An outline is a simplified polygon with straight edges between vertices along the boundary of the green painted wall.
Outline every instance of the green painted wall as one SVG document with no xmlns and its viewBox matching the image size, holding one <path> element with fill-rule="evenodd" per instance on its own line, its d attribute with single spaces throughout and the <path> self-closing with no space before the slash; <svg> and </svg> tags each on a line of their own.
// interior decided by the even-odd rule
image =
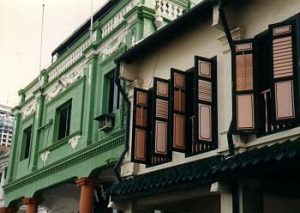
<svg viewBox="0 0 300 213">
<path fill-rule="evenodd" d="M 22 101 L 14 110 L 16 118 L 15 131 L 7 182 L 4 188 L 6 193 L 6 205 L 24 196 L 31 197 L 36 193 L 53 185 L 65 182 L 67 180 L 88 176 L 96 169 L 111 167 L 119 157 L 124 148 L 124 131 L 126 116 L 125 102 L 120 97 L 120 108 L 114 112 L 115 116 L 115 124 L 113 129 L 107 132 L 99 131 L 97 122 L 93 119 L 100 114 L 107 113 L 109 78 L 113 73 L 115 66 L 114 60 L 136 42 L 154 32 L 155 28 L 153 22 L 155 18 L 155 13 L 153 5 L 150 1 L 138 1 L 136 6 L 126 13 L 122 22 L 117 26 L 106 36 L 102 38 L 101 30 L 104 25 L 129 4 L 133 0 L 126 0 L 120 2 L 100 20 L 95 20 L 94 30 L 97 34 L 97 39 L 84 50 L 84 54 L 72 65 L 50 82 L 48 74 L 65 60 L 90 38 L 88 33 L 77 39 L 76 43 L 66 51 L 47 69 L 42 71 L 42 85 L 34 93 L 34 97 L 29 98 L 24 96 L 34 85 L 39 84 L 39 78 L 34 79 L 32 83 L 19 92 Z M 70 99 L 72 103 L 70 133 L 68 137 L 57 141 L 57 109 Z M 61 84 L 63 78 L 75 69 L 79 69 L 82 74 L 73 82 L 62 87 L 56 96 L 50 99 L 47 95 L 50 89 Z M 20 159 L 23 147 L 23 132 L 29 125 L 33 125 L 33 131 L 29 157 L 25 159 Z M 101 54 L 101 47 L 109 48 L 114 45 L 114 38 L 122 30 L 126 31 L 124 38 L 115 51 L 108 56 Z M 24 111 L 31 105 L 34 100 L 36 107 L 29 116 L 24 117 Z M 75 149 L 71 148 L 69 141 L 75 136 L 81 136 Z M 41 155 L 48 152 L 47 160 L 43 161 Z"/>
</svg>

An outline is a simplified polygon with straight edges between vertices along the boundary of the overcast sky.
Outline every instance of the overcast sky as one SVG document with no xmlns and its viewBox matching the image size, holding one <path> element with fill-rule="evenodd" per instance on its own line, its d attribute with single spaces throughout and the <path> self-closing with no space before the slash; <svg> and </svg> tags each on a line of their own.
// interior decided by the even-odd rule
<svg viewBox="0 0 300 213">
<path fill-rule="evenodd" d="M 90 16 L 91 8 L 91 0 L 0 0 L 0 90 L 0 104 L 15 106 L 19 101 L 17 93 L 20 89 L 25 87 L 29 83 L 38 75 L 39 71 L 40 34 L 41 30 L 42 4 L 45 3 L 44 35 L 43 39 L 42 64 L 42 68 L 47 68 L 51 62 L 51 53 L 55 48 Z M 94 12 L 98 10 L 107 0 L 93 0 Z"/>
</svg>

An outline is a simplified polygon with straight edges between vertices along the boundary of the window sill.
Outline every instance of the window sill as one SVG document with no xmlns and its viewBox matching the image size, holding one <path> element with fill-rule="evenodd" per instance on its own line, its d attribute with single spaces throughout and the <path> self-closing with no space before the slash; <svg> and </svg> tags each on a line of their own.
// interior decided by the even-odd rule
<svg viewBox="0 0 300 213">
<path fill-rule="evenodd" d="M 71 139 L 73 137 L 81 134 L 81 131 L 77 131 L 73 133 L 66 137 L 59 140 L 55 141 L 51 145 L 47 147 L 42 149 L 43 150 L 38 151 L 38 154 L 40 154 L 46 151 L 51 151 L 58 148 L 58 147 L 62 146 L 67 143 L 68 143 L 69 139 Z"/>
</svg>

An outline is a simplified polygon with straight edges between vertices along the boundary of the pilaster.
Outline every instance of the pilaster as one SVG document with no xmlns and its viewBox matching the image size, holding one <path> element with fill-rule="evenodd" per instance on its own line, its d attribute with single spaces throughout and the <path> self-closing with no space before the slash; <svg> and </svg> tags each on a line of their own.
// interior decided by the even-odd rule
<svg viewBox="0 0 300 213">
<path fill-rule="evenodd" d="M 7 182 L 11 182 L 13 180 L 14 172 L 16 168 L 15 168 L 17 164 L 16 161 L 17 155 L 17 151 L 19 135 L 20 135 L 19 133 L 21 118 L 21 112 L 19 111 L 15 112 L 14 111 L 15 117 L 15 119 L 14 134 L 11 151 L 10 158 L 10 165 L 8 168 Z"/>
<path fill-rule="evenodd" d="M 33 129 L 32 142 L 31 146 L 32 148 L 30 158 L 29 167 L 31 171 L 37 170 L 36 169 L 37 165 L 37 161 L 38 157 L 37 153 L 39 149 L 39 145 L 38 141 L 40 141 L 40 134 L 39 127 L 41 127 L 43 118 L 44 104 L 45 98 L 43 94 L 41 89 L 34 94 L 37 100 L 37 110 L 35 114 Z"/>
<path fill-rule="evenodd" d="M 94 53 L 94 51 L 88 53 L 86 53 L 87 60 L 86 64 L 89 66 L 85 68 L 84 75 L 86 76 L 85 91 L 83 107 L 84 109 L 84 114 L 83 118 L 84 118 L 82 129 L 82 131 L 85 135 L 86 137 L 87 145 L 91 145 L 93 138 L 93 132 L 96 128 L 94 120 L 94 111 L 95 91 L 97 64 L 97 59 L 98 55 Z"/>
</svg>

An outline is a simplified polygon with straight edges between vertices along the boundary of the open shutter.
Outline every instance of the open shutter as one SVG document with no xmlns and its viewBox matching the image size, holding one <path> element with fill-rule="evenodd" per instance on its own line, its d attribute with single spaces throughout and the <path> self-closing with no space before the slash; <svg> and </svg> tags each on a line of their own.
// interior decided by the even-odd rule
<svg viewBox="0 0 300 213">
<path fill-rule="evenodd" d="M 179 70 L 173 69 L 171 69 L 171 96 L 172 94 L 171 103 L 171 108 L 172 124 L 173 128 L 169 129 L 173 132 L 169 135 L 172 136 L 173 148 L 173 150 L 181 152 L 185 152 L 186 144 L 186 100 L 186 76 L 185 72 Z"/>
<path fill-rule="evenodd" d="M 295 123 L 299 118 L 297 112 L 299 107 L 298 92 L 297 85 L 298 83 L 296 79 L 299 74 L 297 71 L 298 67 L 297 60 L 297 45 L 298 47 L 296 36 L 296 29 L 295 20 L 293 21 L 271 25 L 269 27 L 269 35 L 271 39 L 271 65 L 271 92 L 272 104 L 273 108 L 272 115 L 273 125 L 291 125 Z"/>
<path fill-rule="evenodd" d="M 147 163 L 147 157 L 148 140 L 149 136 L 148 132 L 149 122 L 148 118 L 149 100 L 149 92 L 145 90 L 136 88 L 134 90 L 134 94 L 133 117 L 133 121 L 132 144 L 132 161 L 140 163 Z"/>
<path fill-rule="evenodd" d="M 190 71 L 187 84 L 193 86 L 192 92 L 192 96 L 189 96 L 188 105 L 192 102 L 191 106 L 187 106 L 192 114 L 189 114 L 189 122 L 190 130 L 191 138 L 190 136 L 191 143 L 189 143 L 189 150 L 190 154 L 195 154 L 205 152 L 217 148 L 217 136 L 218 132 L 217 127 L 217 81 L 216 62 L 216 58 L 211 59 L 195 56 L 195 68 L 191 71 Z"/>
<path fill-rule="evenodd" d="M 169 133 L 169 97 L 170 93 L 169 88 L 169 82 L 170 81 L 158 78 L 154 78 L 154 85 L 152 93 L 152 97 L 151 100 L 153 105 L 152 106 L 151 120 L 152 120 L 151 124 L 152 128 L 151 136 L 152 140 L 151 145 L 152 149 L 151 154 L 151 164 L 154 165 L 166 162 L 170 158 L 171 154 L 170 140 Z"/>
<path fill-rule="evenodd" d="M 255 45 L 253 40 L 242 40 L 234 43 L 234 50 L 232 54 L 232 77 L 233 85 L 232 89 L 233 99 L 233 118 L 235 129 L 236 134 L 244 134 L 255 133 L 257 129 L 257 121 L 256 117 L 257 101 L 255 75 L 255 60 L 254 47 Z"/>
</svg>

